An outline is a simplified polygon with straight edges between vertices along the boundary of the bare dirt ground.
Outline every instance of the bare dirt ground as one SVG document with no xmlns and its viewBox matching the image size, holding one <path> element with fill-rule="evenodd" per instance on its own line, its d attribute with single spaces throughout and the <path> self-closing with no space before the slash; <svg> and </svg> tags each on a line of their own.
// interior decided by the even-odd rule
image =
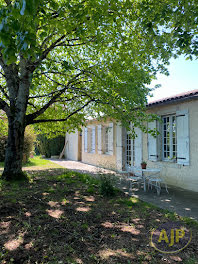
<svg viewBox="0 0 198 264">
<path fill-rule="evenodd" d="M 99 182 L 87 175 L 60 169 L 48 169 L 50 170 L 32 172 L 33 181 L 30 183 L 24 183 L 2 184 L 0 195 L 0 264 L 10 263 L 23 264 L 33 263 L 37 264 L 46 263 L 74 263 L 84 264 L 103 263 L 113 263 L 117 264 L 122 263 L 183 263 L 190 264 L 197 263 L 198 247 L 197 243 L 198 233 L 197 226 L 192 223 L 188 223 L 187 227 L 192 229 L 193 233 L 192 241 L 187 248 L 177 254 L 169 255 L 160 253 L 150 246 L 150 234 L 151 230 L 163 222 L 179 219 L 179 217 L 167 212 L 165 213 L 154 207 L 135 198 L 126 197 L 123 193 L 117 191 L 116 197 L 104 197 L 99 191 Z"/>
</svg>

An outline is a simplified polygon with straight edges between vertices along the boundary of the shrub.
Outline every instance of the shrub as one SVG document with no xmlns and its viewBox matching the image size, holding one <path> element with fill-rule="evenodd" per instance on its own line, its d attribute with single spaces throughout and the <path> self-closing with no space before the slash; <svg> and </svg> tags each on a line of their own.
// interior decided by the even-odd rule
<svg viewBox="0 0 198 264">
<path fill-rule="evenodd" d="M 44 135 L 39 135 L 37 138 L 37 147 L 38 151 L 41 155 L 45 155 L 45 157 L 49 158 L 54 155 L 59 155 L 61 152 L 64 146 L 65 138 L 64 136 L 60 136 L 50 139 L 48 138 Z"/>
<path fill-rule="evenodd" d="M 8 127 L 7 123 L 5 119 L 6 118 L 4 114 L 1 111 L 0 113 L 0 161 L 4 161 L 5 157 L 5 151 L 7 143 Z"/>
<path fill-rule="evenodd" d="M 33 156 L 34 150 L 34 144 L 36 140 L 36 135 L 33 129 L 34 128 L 27 126 L 29 127 L 26 127 L 24 138 L 24 142 L 23 155 L 23 162 L 26 163 L 29 159 L 32 153 Z"/>
<path fill-rule="evenodd" d="M 116 193 L 116 188 L 115 190 L 113 183 L 114 185 L 114 179 L 113 181 L 112 175 L 106 174 L 108 175 L 102 175 L 100 178 L 100 193 L 105 196 L 114 196 Z"/>
<path fill-rule="evenodd" d="M 34 150 L 34 145 L 36 138 L 36 136 L 33 129 L 30 127 L 26 127 L 24 138 L 24 142 L 23 157 L 23 161 L 25 164 L 28 160 L 31 154 L 33 154 Z M 7 142 L 8 135 L 3 135 L 3 133 L 1 133 L 0 136 L 0 160 L 2 163 L 5 159 L 5 153 Z"/>
<path fill-rule="evenodd" d="M 5 158 L 5 151 L 7 143 L 7 136 L 5 135 L 0 135 L 0 162 L 3 162 Z"/>
</svg>

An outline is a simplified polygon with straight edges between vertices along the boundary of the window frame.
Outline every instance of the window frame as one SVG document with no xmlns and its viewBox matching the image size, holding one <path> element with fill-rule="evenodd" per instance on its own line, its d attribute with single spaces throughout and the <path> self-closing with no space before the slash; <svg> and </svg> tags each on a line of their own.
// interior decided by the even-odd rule
<svg viewBox="0 0 198 264">
<path fill-rule="evenodd" d="M 126 133 L 126 165 L 128 166 L 132 166 L 132 148 L 131 150 L 132 146 L 131 138 L 129 134 L 130 133 Z"/>
<path fill-rule="evenodd" d="M 135 166 L 135 138 L 132 137 L 130 131 L 127 131 L 126 136 L 126 152 L 125 156 L 126 158 L 126 166 L 130 166 L 131 167 Z M 130 164 L 128 163 L 129 161 L 130 163 Z"/>
<path fill-rule="evenodd" d="M 162 161 L 171 162 L 177 162 L 177 132 L 176 117 L 176 113 L 174 113 L 170 114 L 164 115 L 160 118 L 162 118 Z M 165 157 L 165 151 L 167 152 L 167 148 L 165 149 L 165 138 L 166 138 L 167 141 L 167 137 L 165 137 L 165 128 L 164 130 L 165 123 L 164 120 L 165 118 L 169 118 L 169 125 L 170 129 L 169 134 L 169 143 L 168 145 L 166 140 L 166 146 L 169 146 L 169 157 Z M 174 130 L 175 135 L 173 138 L 173 122 L 176 122 L 175 123 L 175 132 Z M 173 144 L 173 140 L 175 137 L 175 144 Z M 175 145 L 175 150 L 173 150 L 173 145 Z M 175 151 L 175 158 L 173 155 Z M 167 128 L 166 126 L 166 130 L 167 132 Z M 173 120 L 174 117 L 174 121 Z M 167 124 L 167 121 L 166 122 Z"/>
</svg>

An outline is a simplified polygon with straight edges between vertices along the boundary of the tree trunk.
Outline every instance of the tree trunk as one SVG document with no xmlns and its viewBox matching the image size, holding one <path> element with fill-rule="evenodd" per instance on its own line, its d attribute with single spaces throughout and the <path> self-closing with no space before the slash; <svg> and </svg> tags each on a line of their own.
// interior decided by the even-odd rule
<svg viewBox="0 0 198 264">
<path fill-rule="evenodd" d="M 9 104 L 4 104 L 5 111 L 8 118 L 8 139 L 5 157 L 4 172 L 3 170 L 2 178 L 9 181 L 14 180 L 22 180 L 27 179 L 26 175 L 22 171 L 23 150 L 24 140 L 24 135 L 26 124 L 26 113 L 29 95 L 29 91 L 32 80 L 32 76 L 33 72 L 29 59 L 23 57 L 22 52 L 19 55 L 19 60 L 18 64 L 13 63 L 8 65 L 5 63 L 3 56 L 0 56 L 0 64 L 4 72 L 7 85 L 8 91 L 7 99 L 9 100 Z"/>
<path fill-rule="evenodd" d="M 5 157 L 5 162 L 3 174 L 2 173 L 2 178 L 8 181 L 17 180 L 25 180 L 26 178 L 26 174 L 22 172 L 23 149 L 24 141 L 25 124 L 21 124 L 16 118 L 8 118 L 8 139 Z"/>
</svg>

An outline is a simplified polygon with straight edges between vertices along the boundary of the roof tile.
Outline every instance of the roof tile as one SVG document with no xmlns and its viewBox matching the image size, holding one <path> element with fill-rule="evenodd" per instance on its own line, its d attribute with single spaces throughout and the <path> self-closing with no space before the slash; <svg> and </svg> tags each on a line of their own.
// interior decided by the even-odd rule
<svg viewBox="0 0 198 264">
<path fill-rule="evenodd" d="M 160 104 L 166 103 L 170 101 L 175 101 L 186 98 L 186 99 L 188 98 L 192 98 L 196 96 L 198 96 L 198 89 L 194 89 L 196 90 L 193 90 L 177 94 L 173 96 L 166 97 L 158 100 L 153 101 L 149 103 L 148 102 L 148 106 L 152 106 Z"/>
</svg>

